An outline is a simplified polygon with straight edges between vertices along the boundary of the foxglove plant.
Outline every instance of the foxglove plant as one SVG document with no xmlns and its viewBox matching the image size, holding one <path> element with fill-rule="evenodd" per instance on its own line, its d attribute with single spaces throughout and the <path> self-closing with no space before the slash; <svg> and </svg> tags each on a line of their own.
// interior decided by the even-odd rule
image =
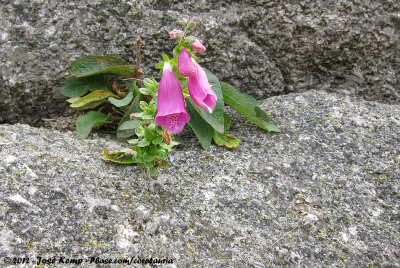
<svg viewBox="0 0 400 268">
<path fill-rule="evenodd" d="M 103 151 L 103 159 L 124 164 L 134 164 L 141 168 L 150 168 L 150 174 L 155 175 L 160 167 L 168 167 L 167 157 L 173 146 L 179 144 L 173 134 L 177 134 L 182 131 L 186 123 L 192 128 L 203 148 L 208 151 L 212 140 L 218 145 L 233 149 L 239 145 L 239 139 L 228 133 L 231 121 L 229 115 L 224 112 L 224 103 L 230 106 L 246 117 L 252 123 L 269 132 L 279 132 L 278 128 L 272 123 L 268 115 L 258 107 L 255 99 L 238 91 L 231 86 L 220 81 L 208 70 L 200 66 L 196 53 L 204 52 L 206 48 L 197 37 L 187 35 L 196 25 L 191 19 L 183 20 L 183 30 L 175 29 L 170 32 L 170 37 L 178 42 L 174 50 L 172 59 L 163 53 L 163 61 L 157 64 L 156 68 L 161 69 L 161 79 L 159 83 L 153 78 L 139 79 L 143 73 L 140 67 L 140 38 L 137 43 L 138 55 L 136 67 L 120 59 L 109 56 L 88 56 L 77 60 L 71 65 L 70 74 L 60 92 L 69 98 L 70 107 L 77 110 L 86 110 L 100 107 L 101 111 L 91 111 L 79 117 L 76 124 L 79 137 L 87 137 L 91 131 L 93 127 L 116 124 L 118 138 L 129 138 L 127 141 L 131 146 L 118 152 Z M 127 78 L 122 80 L 133 80 L 130 86 L 121 88 L 115 81 L 111 84 L 102 73 L 113 73 Z"/>
</svg>

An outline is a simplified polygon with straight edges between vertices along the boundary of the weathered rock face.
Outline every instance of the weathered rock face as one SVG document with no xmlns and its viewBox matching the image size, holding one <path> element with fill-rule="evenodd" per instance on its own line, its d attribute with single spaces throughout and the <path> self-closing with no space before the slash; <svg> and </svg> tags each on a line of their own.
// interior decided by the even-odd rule
<svg viewBox="0 0 400 268">
<path fill-rule="evenodd" d="M 134 167 L 106 163 L 99 158 L 103 148 L 117 149 L 127 145 L 102 138 L 77 140 L 74 133 L 62 133 L 52 130 L 32 128 L 26 125 L 0 125 L 0 252 L 1 256 L 17 257 L 22 255 L 36 261 L 36 256 L 60 258 L 126 258 L 145 257 L 173 259 L 175 267 L 203 266 L 208 267 L 277 267 L 288 266 L 311 267 L 364 267 L 375 263 L 387 268 L 400 265 L 399 218 L 400 186 L 400 112 L 399 105 L 389 105 L 314 91 L 305 93 L 274 97 L 263 102 L 261 106 L 272 113 L 273 119 L 282 130 L 281 134 L 271 135 L 244 122 L 233 113 L 232 134 L 241 137 L 241 146 L 233 151 L 212 145 L 209 152 L 202 151 L 193 135 L 182 134 L 179 138 L 184 144 L 170 155 L 171 167 L 152 178 Z M 85 261 L 81 267 L 94 267 Z"/>
<path fill-rule="evenodd" d="M 86 55 L 114 55 L 134 63 L 135 55 L 135 41 L 138 36 L 143 37 L 143 63 L 146 74 L 158 74 L 153 67 L 161 58 L 161 52 L 171 52 L 174 45 L 168 34 L 171 29 L 179 27 L 182 17 L 190 17 L 199 22 L 197 33 L 208 49 L 201 57 L 201 63 L 215 73 L 218 77 L 259 98 L 279 94 L 312 89 L 341 90 L 371 99 L 394 103 L 400 100 L 399 62 L 400 58 L 399 36 L 400 20 L 400 3 L 394 0 L 374 1 L 283 1 L 206 1 L 169 1 L 157 0 L 135 1 L 37 1 L 15 0 L 0 2 L 1 49 L 0 58 L 0 122 L 15 122 L 19 121 L 31 123 L 59 113 L 65 109 L 59 91 L 63 77 L 71 61 Z"/>
</svg>

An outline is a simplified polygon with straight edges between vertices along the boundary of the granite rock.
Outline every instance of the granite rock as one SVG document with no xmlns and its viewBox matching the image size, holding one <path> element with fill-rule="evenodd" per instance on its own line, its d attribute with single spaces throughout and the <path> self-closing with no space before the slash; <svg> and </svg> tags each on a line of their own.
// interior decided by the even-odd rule
<svg viewBox="0 0 400 268">
<path fill-rule="evenodd" d="M 32 262 L 39 256 L 46 258 L 108 258 L 166 258 L 174 260 L 168 267 L 280 267 L 284 266 L 313 267 L 395 267 L 400 265 L 400 206 L 400 106 L 366 101 L 358 98 L 312 90 L 305 93 L 273 97 L 263 101 L 261 107 L 268 111 L 281 130 L 280 134 L 270 134 L 257 128 L 232 111 L 232 134 L 240 137 L 241 145 L 237 149 L 229 150 L 212 145 L 209 151 L 203 151 L 190 130 L 186 129 L 177 138 L 183 143 L 168 156 L 172 166 L 153 177 L 133 166 L 119 165 L 103 161 L 100 156 L 102 149 L 118 150 L 127 144 L 107 136 L 96 134 L 85 140 L 78 140 L 75 133 L 35 128 L 21 124 L 0 126 L 0 229 L 2 240 L 0 244 L 0 257 L 29 257 Z M 94 267 L 84 261 L 81 267 Z"/>
<path fill-rule="evenodd" d="M 399 102 L 399 51 L 400 3 L 394 0 L 376 1 L 357 0 L 327 1 L 195 1 L 176 1 L 154 0 L 137 1 L 129 0 L 120 1 L 112 0 L 75 1 L 5 0 L 0 3 L 0 24 L 2 31 L 0 37 L 0 122 L 23 122 L 35 125 L 44 118 L 51 118 L 67 112 L 59 91 L 70 63 L 77 58 L 88 55 L 113 55 L 135 63 L 135 41 L 139 35 L 143 40 L 143 69 L 149 75 L 157 75 L 154 65 L 161 60 L 161 52 L 171 53 L 174 44 L 167 32 L 180 26 L 182 17 L 191 17 L 199 23 L 196 33 L 208 49 L 200 58 L 201 64 L 214 72 L 219 78 L 260 99 L 274 95 L 317 89 L 340 91 L 374 100 L 395 103 Z"/>
</svg>

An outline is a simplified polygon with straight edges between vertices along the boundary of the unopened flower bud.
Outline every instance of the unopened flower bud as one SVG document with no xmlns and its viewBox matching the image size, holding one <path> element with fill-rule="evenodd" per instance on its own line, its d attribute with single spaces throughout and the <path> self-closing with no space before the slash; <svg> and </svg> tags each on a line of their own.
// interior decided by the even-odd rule
<svg viewBox="0 0 400 268">
<path fill-rule="evenodd" d="M 188 22 L 189 21 L 184 18 L 182 21 L 182 24 L 185 29 L 186 29 Z M 190 17 L 189 20 L 190 22 Z"/>
<path fill-rule="evenodd" d="M 193 43 L 191 45 L 193 49 L 197 52 L 204 52 L 206 49 L 203 45 L 199 39 L 195 39 Z"/>
<path fill-rule="evenodd" d="M 173 30 L 169 33 L 171 38 L 173 39 L 177 39 L 182 36 L 183 32 L 183 31 L 175 29 Z"/>
</svg>

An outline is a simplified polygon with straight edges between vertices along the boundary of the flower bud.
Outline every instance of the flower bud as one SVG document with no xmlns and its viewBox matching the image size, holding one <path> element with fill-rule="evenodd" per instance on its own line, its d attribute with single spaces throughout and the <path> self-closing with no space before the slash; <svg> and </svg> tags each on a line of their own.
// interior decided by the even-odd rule
<svg viewBox="0 0 400 268">
<path fill-rule="evenodd" d="M 182 24 L 185 29 L 186 29 L 188 22 L 189 21 L 184 18 L 182 21 Z M 190 17 L 189 20 L 190 22 Z"/>
<path fill-rule="evenodd" d="M 199 39 L 195 39 L 193 43 L 191 45 L 193 49 L 197 52 L 204 52 L 206 49 L 203 45 Z"/>
<path fill-rule="evenodd" d="M 189 54 L 186 50 L 185 48 L 182 48 L 178 58 L 178 70 L 179 74 L 185 77 L 188 77 L 195 74 L 196 70 L 196 66 L 193 63 Z"/>
<path fill-rule="evenodd" d="M 173 39 L 177 39 L 181 37 L 183 33 L 183 31 L 175 29 L 173 30 L 169 33 L 171 38 Z"/>
</svg>

